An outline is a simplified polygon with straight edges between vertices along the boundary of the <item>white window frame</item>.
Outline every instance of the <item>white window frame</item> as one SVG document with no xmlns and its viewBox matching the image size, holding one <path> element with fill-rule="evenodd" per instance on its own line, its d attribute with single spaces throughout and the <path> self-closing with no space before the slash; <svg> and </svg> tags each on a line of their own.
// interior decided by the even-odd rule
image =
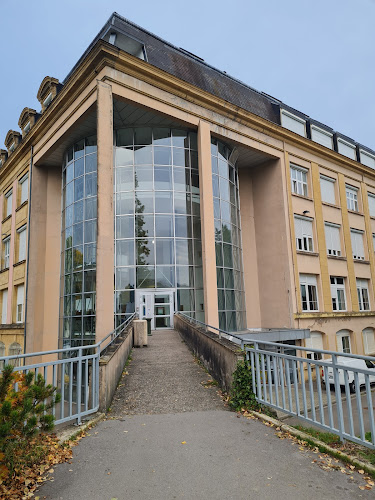
<svg viewBox="0 0 375 500">
<path fill-rule="evenodd" d="M 375 331 L 373 328 L 369 327 L 370 328 L 366 328 L 362 331 L 364 350 L 365 355 L 374 355 L 375 353 Z M 370 337 L 370 339 L 367 338 Z"/>
<path fill-rule="evenodd" d="M 317 280 L 316 275 L 306 275 L 302 274 L 299 276 L 300 282 L 300 287 L 302 310 L 304 312 L 314 311 L 319 311 L 319 302 L 318 295 Z M 304 294 L 306 297 L 305 308 L 303 298 Z"/>
<path fill-rule="evenodd" d="M 24 284 L 22 284 L 17 286 L 17 294 L 16 315 L 16 323 L 21 323 L 23 322 L 24 302 L 24 292 L 25 294 Z"/>
<path fill-rule="evenodd" d="M 308 169 L 301 167 L 291 163 L 290 165 L 291 185 L 291 189 L 292 193 L 302 196 L 307 197 L 308 195 L 308 190 L 307 177 Z"/>
<path fill-rule="evenodd" d="M 332 305 L 333 311 L 346 311 L 347 309 L 346 297 L 345 286 L 345 278 L 336 276 L 330 276 L 330 283 L 331 291 Z"/>
<path fill-rule="evenodd" d="M 330 149 L 333 149 L 333 134 L 317 126 L 312 124 L 311 127 L 311 138 L 313 141 L 318 143 Z"/>
<path fill-rule="evenodd" d="M 27 202 L 29 195 L 29 181 L 28 183 L 29 178 L 29 174 L 28 173 L 24 175 L 19 181 L 21 191 L 20 202 L 21 206 L 26 200 Z"/>
<path fill-rule="evenodd" d="M 44 107 L 47 108 L 48 106 L 51 102 L 53 97 L 51 91 L 47 96 L 43 102 Z"/>
<path fill-rule="evenodd" d="M 17 230 L 18 236 L 18 261 L 20 262 L 25 260 L 26 258 L 26 238 L 27 234 L 26 232 L 27 226 L 25 225 L 23 226 Z"/>
<path fill-rule="evenodd" d="M 336 224 L 325 222 L 325 231 L 326 243 L 327 251 L 327 255 L 338 257 L 342 256 L 341 255 L 341 239 L 340 230 L 341 226 Z M 329 234 L 329 230 L 326 229 L 327 228 L 335 228 L 338 230 L 339 234 L 338 242 L 339 244 L 339 248 L 335 248 L 336 246 L 334 243 L 334 239 L 332 238 L 332 234 Z"/>
<path fill-rule="evenodd" d="M 321 174 L 320 177 L 321 197 L 322 201 L 326 203 L 329 203 L 335 205 L 336 203 L 336 193 L 335 186 L 336 180 L 330 177 Z M 328 199 L 324 199 L 323 197 L 323 193 L 325 194 L 326 190 L 323 189 L 324 184 L 322 183 L 331 183 L 325 185 L 332 187 L 333 192 L 330 194 L 333 194 L 333 198 Z"/>
<path fill-rule="evenodd" d="M 351 228 L 350 231 L 351 238 L 352 252 L 353 259 L 358 260 L 365 260 L 365 252 L 363 240 L 364 233 L 363 231 Z"/>
<path fill-rule="evenodd" d="M 13 191 L 11 188 L 5 195 L 6 205 L 6 217 L 10 216 L 12 213 L 13 192 Z"/>
<path fill-rule="evenodd" d="M 296 240 L 296 246 L 298 251 L 309 252 L 314 252 L 313 231 L 313 219 L 296 215 L 294 215 L 295 228 Z M 307 222 L 310 230 L 310 224 L 311 226 L 311 231 L 306 231 L 307 225 L 301 221 Z M 298 225 L 301 225 L 301 230 L 299 230 Z"/>
<path fill-rule="evenodd" d="M 287 111 L 283 109 L 281 111 L 281 125 L 285 128 L 301 136 L 306 137 L 306 120 Z"/>
<path fill-rule="evenodd" d="M 368 280 L 366 279 L 361 279 L 357 278 L 356 281 L 356 285 L 359 304 L 359 310 L 362 311 L 369 311 L 370 309 L 370 301 L 368 284 Z"/>
<path fill-rule="evenodd" d="M 344 329 L 339 331 L 336 334 L 336 340 L 337 350 L 338 352 L 347 353 L 351 353 L 351 334 L 349 330 Z"/>
<path fill-rule="evenodd" d="M 358 188 L 351 186 L 346 185 L 346 194 L 347 206 L 348 210 L 354 211 L 355 212 L 359 212 L 358 197 Z"/>
<path fill-rule="evenodd" d="M 11 237 L 9 236 L 4 239 L 3 240 L 3 253 L 4 257 L 3 262 L 3 269 L 5 269 L 9 268 L 10 254 L 10 241 Z"/>
</svg>

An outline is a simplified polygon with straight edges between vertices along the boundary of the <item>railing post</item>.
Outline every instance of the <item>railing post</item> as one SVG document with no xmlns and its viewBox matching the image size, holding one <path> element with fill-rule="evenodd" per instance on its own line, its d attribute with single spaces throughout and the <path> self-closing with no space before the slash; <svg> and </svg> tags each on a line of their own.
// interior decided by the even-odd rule
<svg viewBox="0 0 375 500">
<path fill-rule="evenodd" d="M 260 373 L 259 358 L 258 347 L 258 343 L 256 342 L 254 342 L 255 359 L 256 371 L 256 375 L 257 385 L 256 392 L 257 398 L 262 399 L 261 386 Z"/>
<path fill-rule="evenodd" d="M 344 425 L 342 405 L 341 394 L 341 388 L 339 378 L 339 370 L 337 367 L 337 358 L 336 354 L 332 354 L 332 363 L 334 376 L 334 380 L 336 400 L 337 415 L 338 419 L 339 431 L 339 436 L 341 441 L 344 441 L 343 435 L 344 433 Z"/>
<path fill-rule="evenodd" d="M 81 401 L 82 379 L 82 346 L 78 351 L 78 356 L 77 377 L 77 424 L 80 425 L 81 423 Z"/>
</svg>

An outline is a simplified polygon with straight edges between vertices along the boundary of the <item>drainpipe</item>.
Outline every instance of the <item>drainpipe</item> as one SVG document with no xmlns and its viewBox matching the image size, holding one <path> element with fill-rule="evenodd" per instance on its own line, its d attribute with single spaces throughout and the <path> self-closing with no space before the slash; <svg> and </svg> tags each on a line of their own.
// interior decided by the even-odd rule
<svg viewBox="0 0 375 500">
<path fill-rule="evenodd" d="M 27 299 L 28 293 L 28 285 L 29 263 L 29 259 L 30 237 L 30 228 L 31 206 L 31 196 L 32 178 L 33 156 L 33 146 L 31 146 L 30 153 L 29 183 L 28 204 L 28 223 L 27 227 L 28 235 L 27 244 L 26 265 L 25 288 L 25 303 L 24 326 L 24 347 L 23 352 L 26 353 L 26 334 L 27 334 L 26 330 L 27 308 L 28 303 Z M 24 357 L 24 364 L 26 360 Z"/>
</svg>

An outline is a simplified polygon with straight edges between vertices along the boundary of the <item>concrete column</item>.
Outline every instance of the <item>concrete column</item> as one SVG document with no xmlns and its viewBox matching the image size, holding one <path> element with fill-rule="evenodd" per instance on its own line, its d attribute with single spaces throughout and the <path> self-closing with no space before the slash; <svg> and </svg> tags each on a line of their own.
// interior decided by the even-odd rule
<svg viewBox="0 0 375 500">
<path fill-rule="evenodd" d="M 96 281 L 97 285 L 96 334 L 96 341 L 102 340 L 114 327 L 114 220 L 113 197 L 113 109 L 112 90 L 111 86 L 98 80 L 97 85 L 97 139 L 98 201 L 97 261 L 97 276 Z"/>
<path fill-rule="evenodd" d="M 17 179 L 13 181 L 12 190 L 12 217 L 11 224 L 10 247 L 9 263 L 8 286 L 8 293 L 7 316 L 7 323 L 9 324 L 13 323 L 13 301 L 14 297 L 13 278 L 13 266 L 15 259 L 14 260 L 16 249 L 16 231 L 15 227 L 16 223 L 15 219 L 16 219 L 17 193 Z"/>
<path fill-rule="evenodd" d="M 369 209 L 368 196 L 367 185 L 363 182 L 361 182 L 362 200 L 364 217 L 365 217 L 366 238 L 367 246 L 367 250 L 370 263 L 371 276 L 372 286 L 372 290 L 375 298 L 375 259 L 373 247 L 373 242 L 371 221 Z"/>
<path fill-rule="evenodd" d="M 201 233 L 202 243 L 203 276 L 204 292 L 205 314 L 205 322 L 215 327 L 219 327 L 218 316 L 218 299 L 217 288 L 216 265 L 214 218 L 214 212 L 212 182 L 211 151 L 211 139 L 210 126 L 207 122 L 200 120 L 198 128 L 198 154 L 200 194 Z"/>
</svg>

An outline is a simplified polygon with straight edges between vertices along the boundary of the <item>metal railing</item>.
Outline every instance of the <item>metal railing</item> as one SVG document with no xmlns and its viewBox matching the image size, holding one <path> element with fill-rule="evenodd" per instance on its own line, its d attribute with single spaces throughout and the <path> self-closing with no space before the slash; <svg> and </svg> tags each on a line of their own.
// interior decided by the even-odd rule
<svg viewBox="0 0 375 500">
<path fill-rule="evenodd" d="M 235 334 L 207 324 L 200 321 L 182 312 L 178 312 L 174 315 L 180 316 L 191 323 L 195 323 L 203 327 L 206 332 L 209 331 L 217 332 L 220 338 L 225 338 L 239 345 L 243 348 L 245 344 L 249 343 L 239 336 Z"/>
<path fill-rule="evenodd" d="M 375 382 L 375 357 L 355 355 L 262 341 L 253 341 L 253 346 L 245 348 L 247 357 L 251 364 L 253 376 L 252 383 L 257 402 L 296 417 L 308 423 L 338 435 L 341 440 L 347 439 L 375 450 L 374 392 L 370 385 Z"/>
<path fill-rule="evenodd" d="M 53 385 L 61 395 L 61 401 L 52 410 L 56 425 L 73 420 L 80 424 L 83 417 L 96 412 L 99 407 L 99 364 L 100 358 L 114 342 L 130 325 L 137 315 L 133 314 L 98 343 L 81 346 L 9 356 L 0 357 L 0 365 L 13 364 L 14 370 L 26 373 L 33 371 L 35 378 L 41 373 L 46 383 Z"/>
<path fill-rule="evenodd" d="M 244 339 L 240 336 L 206 324 L 182 313 L 176 314 L 208 331 L 218 332 L 220 337 L 226 338 L 241 346 L 245 351 L 252 370 L 252 388 L 258 402 L 281 412 L 287 417 L 295 417 L 313 426 L 338 435 L 342 441 L 346 439 L 370 448 L 375 449 L 375 423 L 374 418 L 375 388 L 370 386 L 375 383 L 375 357 L 341 353 L 253 339 Z"/>
</svg>

